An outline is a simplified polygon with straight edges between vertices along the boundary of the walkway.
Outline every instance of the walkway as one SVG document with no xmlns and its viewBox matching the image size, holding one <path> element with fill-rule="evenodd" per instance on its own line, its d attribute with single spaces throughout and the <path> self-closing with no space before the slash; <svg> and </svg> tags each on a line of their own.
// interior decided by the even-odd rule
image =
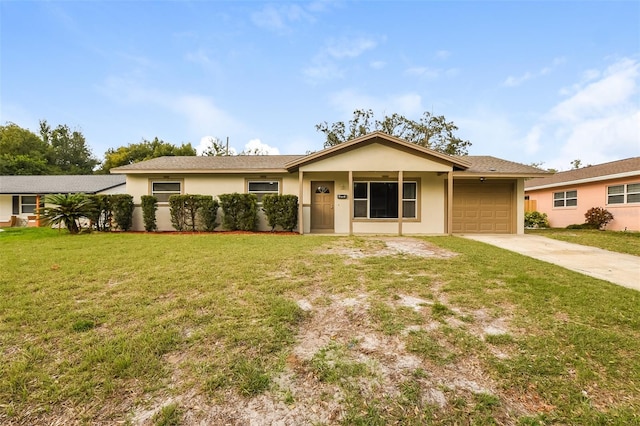
<svg viewBox="0 0 640 426">
<path fill-rule="evenodd" d="M 574 271 L 619 285 L 640 291 L 640 257 L 613 252 L 597 248 L 559 241 L 536 235 L 461 235 L 462 237 L 486 243 L 540 260 L 561 266 Z"/>
</svg>

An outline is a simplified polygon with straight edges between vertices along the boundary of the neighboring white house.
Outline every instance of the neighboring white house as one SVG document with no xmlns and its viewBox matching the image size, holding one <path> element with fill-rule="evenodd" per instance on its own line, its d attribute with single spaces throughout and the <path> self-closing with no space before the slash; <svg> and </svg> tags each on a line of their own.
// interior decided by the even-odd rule
<svg viewBox="0 0 640 426">
<path fill-rule="evenodd" d="M 544 170 L 488 156 L 449 156 L 379 132 L 374 133 L 307 155 L 193 157 L 162 157 L 111 169 L 112 174 L 126 175 L 127 192 L 134 197 L 135 208 L 133 229 L 142 230 L 141 195 L 155 195 L 159 201 L 157 220 L 159 230 L 172 230 L 167 200 L 171 194 L 198 194 L 215 196 L 225 193 L 255 193 L 259 198 L 265 194 L 293 194 L 299 197 L 298 233 L 374 234 L 524 233 L 524 179 L 549 176 Z M 262 220 L 260 229 L 269 229 Z"/>
<path fill-rule="evenodd" d="M 124 176 L 112 175 L 42 175 L 40 176 L 0 176 L 0 222 L 9 223 L 12 216 L 18 219 L 18 222 L 26 223 L 29 218 L 35 216 L 37 207 L 43 202 L 45 195 L 63 193 L 107 194 L 126 193 L 126 185 Z"/>
</svg>

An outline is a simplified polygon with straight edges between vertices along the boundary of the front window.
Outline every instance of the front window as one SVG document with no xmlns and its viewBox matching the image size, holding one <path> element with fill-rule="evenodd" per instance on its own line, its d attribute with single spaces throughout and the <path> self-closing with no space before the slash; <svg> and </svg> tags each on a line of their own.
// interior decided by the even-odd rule
<svg viewBox="0 0 640 426">
<path fill-rule="evenodd" d="M 354 200 L 354 218 L 384 219 L 389 218 L 398 218 L 398 182 L 354 182 L 353 194 Z M 417 218 L 417 182 L 404 182 L 402 196 L 403 218 Z"/>
<path fill-rule="evenodd" d="M 248 193 L 252 193 L 256 195 L 259 204 L 261 203 L 264 195 L 269 194 L 279 194 L 279 181 L 248 181 Z"/>
<path fill-rule="evenodd" d="M 36 213 L 37 207 L 37 196 L 22 196 L 21 199 L 21 213 L 31 214 Z"/>
<path fill-rule="evenodd" d="M 607 204 L 640 203 L 640 183 L 635 183 L 631 184 L 610 186 L 607 189 Z"/>
<path fill-rule="evenodd" d="M 555 192 L 553 195 L 554 201 L 554 207 L 573 207 L 577 206 L 577 189 L 572 191 Z"/>
<path fill-rule="evenodd" d="M 177 182 L 173 181 L 172 182 L 164 181 L 162 182 L 152 182 L 152 195 L 156 197 L 159 202 L 168 202 L 170 195 L 181 195 L 181 182 Z"/>
</svg>

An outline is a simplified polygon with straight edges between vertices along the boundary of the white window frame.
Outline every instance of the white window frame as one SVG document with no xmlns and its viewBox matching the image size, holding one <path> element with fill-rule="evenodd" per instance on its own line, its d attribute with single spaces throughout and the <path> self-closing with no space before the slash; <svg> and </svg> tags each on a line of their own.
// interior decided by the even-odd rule
<svg viewBox="0 0 640 426">
<path fill-rule="evenodd" d="M 271 194 L 279 195 L 281 190 L 281 181 L 278 179 L 251 179 L 246 181 L 246 191 L 251 194 L 255 194 L 258 200 L 258 205 L 262 204 L 262 199 L 264 195 Z M 271 185 L 275 184 L 278 188 L 275 190 L 252 190 L 250 185 L 255 183 L 263 184 L 267 183 Z"/>
<path fill-rule="evenodd" d="M 613 206 L 617 205 L 632 204 L 640 203 L 640 183 L 630 183 L 626 184 L 613 185 L 607 186 L 607 205 L 611 205 Z M 630 196 L 637 198 L 637 201 L 629 201 Z M 619 199 L 623 200 L 619 202 L 612 202 L 612 198 Z M 619 192 L 610 192 L 615 188 Z"/>
<path fill-rule="evenodd" d="M 553 193 L 553 208 L 573 208 L 577 207 L 578 195 L 578 190 L 567 190 L 565 191 L 559 191 Z M 557 202 L 562 202 L 562 205 L 556 205 Z M 571 193 L 575 193 L 575 195 L 568 195 Z M 559 197 L 558 196 L 559 194 L 563 194 Z"/>
<path fill-rule="evenodd" d="M 36 214 L 38 205 L 38 199 L 37 195 L 22 195 L 20 198 L 20 210 L 21 214 Z M 25 198 L 30 198 L 28 197 L 33 197 L 34 201 L 33 203 L 28 202 L 25 202 Z"/>
<path fill-rule="evenodd" d="M 397 217 L 371 218 L 371 184 L 382 183 L 391 183 L 399 186 L 399 181 L 361 180 L 355 180 L 353 183 L 353 220 L 396 220 L 399 218 Z M 403 220 L 414 220 L 418 219 L 418 198 L 419 186 L 417 180 L 406 180 L 402 182 L 403 198 L 402 196 L 403 210 Z M 366 216 L 356 216 L 356 210 L 355 203 L 358 201 L 362 202 L 363 200 L 366 201 Z M 366 198 L 356 198 L 355 189 L 355 184 L 366 184 Z M 415 187 L 415 197 L 411 198 L 405 198 L 404 184 L 413 184 Z M 406 216 L 406 209 L 404 209 L 404 202 L 414 202 L 414 216 Z"/>
<path fill-rule="evenodd" d="M 168 198 L 172 195 L 178 195 L 182 194 L 183 186 L 183 182 L 180 180 L 155 180 L 151 182 L 150 189 L 150 193 L 158 199 L 158 203 L 168 203 Z M 155 187 L 156 184 L 175 184 L 179 185 L 179 190 L 156 190 Z"/>
</svg>

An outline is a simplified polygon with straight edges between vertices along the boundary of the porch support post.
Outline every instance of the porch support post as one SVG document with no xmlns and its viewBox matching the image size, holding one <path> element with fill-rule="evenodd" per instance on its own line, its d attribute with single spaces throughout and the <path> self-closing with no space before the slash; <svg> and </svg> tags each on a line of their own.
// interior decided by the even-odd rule
<svg viewBox="0 0 640 426">
<path fill-rule="evenodd" d="M 401 169 L 398 173 L 398 235 L 402 236 L 403 230 L 402 228 L 403 224 L 403 172 Z"/>
<path fill-rule="evenodd" d="M 303 213 L 304 206 L 303 199 L 303 187 L 304 189 L 303 180 L 303 171 L 299 169 L 299 183 L 298 206 L 298 226 L 299 234 L 304 234 Z"/>
<path fill-rule="evenodd" d="M 40 227 L 40 194 L 37 194 L 36 197 L 36 227 Z"/>
<path fill-rule="evenodd" d="M 353 235 L 353 217 L 354 211 L 353 213 L 354 204 L 353 193 L 354 195 L 353 188 L 353 171 L 349 169 L 348 174 L 349 196 L 349 236 Z"/>
<path fill-rule="evenodd" d="M 453 231 L 453 172 L 452 170 L 448 172 L 447 181 L 447 234 L 452 235 Z"/>
</svg>

